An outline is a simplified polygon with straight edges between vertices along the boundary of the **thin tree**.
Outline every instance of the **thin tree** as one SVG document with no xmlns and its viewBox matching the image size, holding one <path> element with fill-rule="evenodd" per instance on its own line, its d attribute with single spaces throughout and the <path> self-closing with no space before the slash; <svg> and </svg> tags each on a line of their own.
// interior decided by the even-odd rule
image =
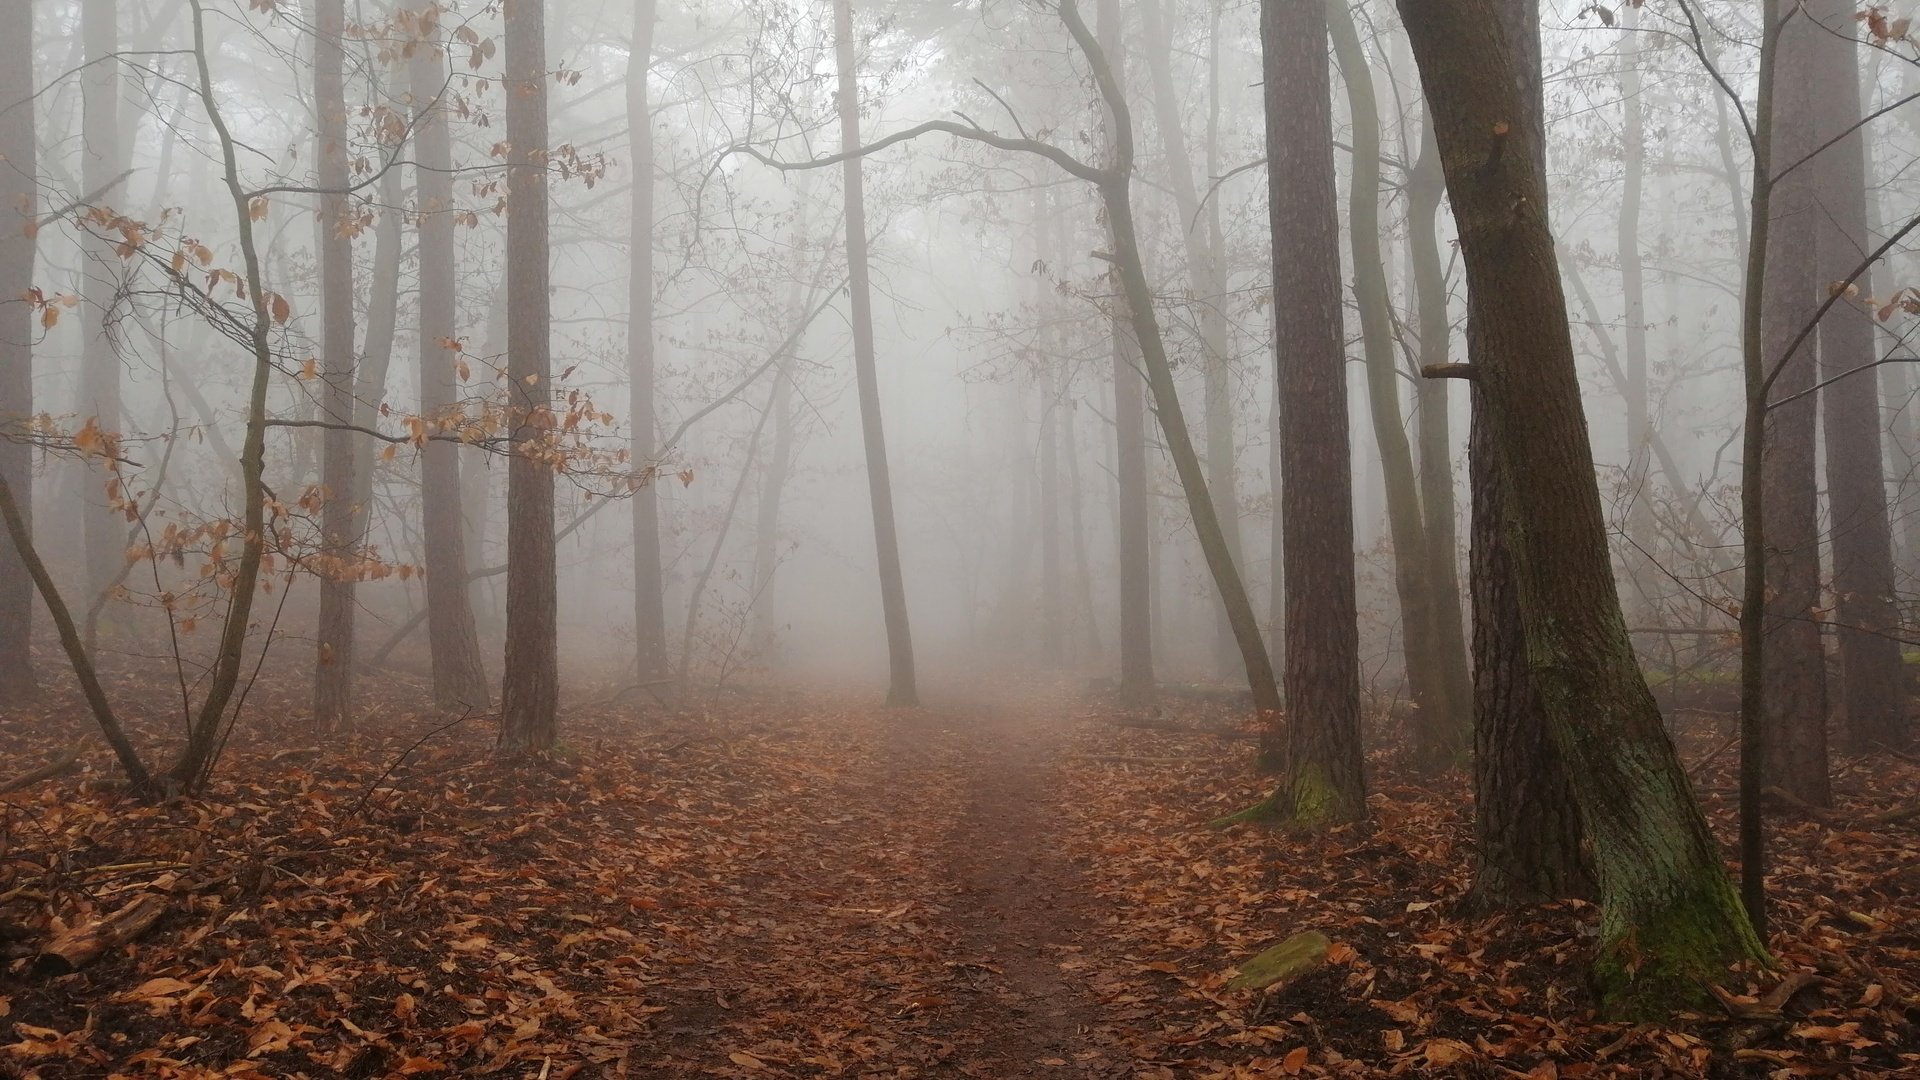
<svg viewBox="0 0 1920 1080">
<path fill-rule="evenodd" d="M 451 138 L 442 96 L 447 80 L 446 55 L 432 43 L 440 7 L 432 2 L 420 10 L 414 30 L 419 39 L 410 63 L 418 224 L 419 320 L 417 375 L 421 415 L 431 421 L 454 410 L 458 392 L 456 251 Z M 482 662 L 469 589 L 460 460 L 456 443 L 430 439 L 421 451 L 421 494 L 429 651 L 435 703 L 444 709 L 484 708 L 492 702 Z"/>
<path fill-rule="evenodd" d="M 632 426 L 632 461 L 643 470 L 655 459 L 656 393 L 653 237 L 654 227 L 654 152 L 649 84 L 657 10 L 655 0 L 635 0 L 633 34 L 626 75 L 626 119 L 632 174 L 628 280 L 629 310 L 627 352 L 630 386 L 630 422 Z M 658 491 L 652 476 L 642 475 L 632 498 L 633 558 L 637 676 L 642 682 L 663 678 L 668 668 Z"/>
<path fill-rule="evenodd" d="M 1503 505 L 1530 671 L 1556 746 L 1564 758 L 1593 851 L 1602 904 L 1596 977 L 1604 1004 L 1616 1015 L 1656 1015 L 1703 998 L 1703 986 L 1724 977 L 1728 963 L 1765 958 L 1764 947 L 1749 923 L 1633 654 L 1615 585 L 1566 311 L 1544 200 L 1545 182 L 1526 115 L 1518 72 L 1496 0 L 1400 0 L 1441 151 L 1469 288 L 1470 362 L 1508 493 Z"/>
<path fill-rule="evenodd" d="M 0 478 L 13 493 L 16 510 L 26 532 L 31 536 L 33 464 L 27 426 L 34 414 L 33 345 L 38 320 L 27 298 L 32 285 L 36 252 L 38 188 L 34 101 L 33 4 L 22 4 L 0 47 Z M 10 540 L 0 543 L 0 698 L 16 702 L 33 696 L 36 686 L 31 651 L 34 584 L 19 551 Z"/>
<path fill-rule="evenodd" d="M 109 199 L 125 169 L 120 118 L 119 0 L 81 0 L 81 42 L 86 65 L 82 77 L 82 137 L 81 186 L 91 200 Z M 112 271 L 120 264 L 111 244 L 97 240 L 88 244 L 89 260 L 82 287 L 83 311 L 79 415 L 92 418 L 103 431 L 119 431 L 122 425 L 120 361 L 112 345 L 107 319 L 118 289 Z M 89 476 L 81 510 L 83 551 L 89 592 L 98 595 L 123 565 L 125 546 L 124 524 Z"/>
<path fill-rule="evenodd" d="M 860 149 L 858 64 L 854 44 L 851 0 L 832 0 L 838 85 L 837 102 L 843 163 L 844 217 L 855 369 L 889 659 L 890 680 L 887 705 L 906 708 L 918 704 L 913 648 L 897 533 L 878 382 L 872 315 L 863 179 Z"/>
<path fill-rule="evenodd" d="M 1893 550 L 1881 438 L 1882 422 L 1875 380 L 1862 370 L 1877 360 L 1876 330 L 1871 313 L 1858 305 L 1836 305 L 1820 320 L 1818 343 L 1831 543 L 1832 585 L 1841 682 L 1839 695 L 1848 748 L 1859 753 L 1878 745 L 1904 748 L 1911 740 L 1899 640 Z M 1812 163 L 1817 274 L 1821 283 L 1845 280 L 1872 244 L 1868 230 L 1866 144 L 1862 130 L 1859 24 L 1852 2 L 1813 0 L 1805 10 L 1816 24 L 1810 60 L 1810 83 L 1823 89 L 1813 95 L 1813 143 L 1822 149 Z M 1864 274 L 1852 282 L 1862 296 L 1873 296 L 1871 276 Z"/>
<path fill-rule="evenodd" d="M 540 0 L 508 0 L 504 7 L 507 180 L 508 405 L 513 449 L 508 466 L 507 613 L 499 745 L 507 752 L 546 751 L 557 743 L 558 666 L 554 471 L 541 450 L 553 421 L 550 408 L 550 331 L 545 10 Z"/>
<path fill-rule="evenodd" d="M 354 586 L 352 562 L 360 520 L 354 504 L 355 434 L 349 429 L 355 418 L 355 330 L 353 284 L 353 226 L 348 217 L 348 131 L 344 84 L 346 18 L 344 0 L 318 0 L 315 7 L 314 82 L 320 212 L 316 223 L 320 270 L 322 411 L 331 422 L 323 434 L 322 473 L 324 500 L 321 511 L 322 557 L 318 562 L 320 586 L 312 721 L 324 731 L 350 723 L 354 659 Z"/>
</svg>

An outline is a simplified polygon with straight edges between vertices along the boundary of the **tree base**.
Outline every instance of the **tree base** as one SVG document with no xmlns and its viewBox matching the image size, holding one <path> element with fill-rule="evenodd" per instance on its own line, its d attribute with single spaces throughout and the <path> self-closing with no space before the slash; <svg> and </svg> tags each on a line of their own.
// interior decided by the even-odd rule
<svg viewBox="0 0 1920 1080">
<path fill-rule="evenodd" d="M 1662 1021 L 1681 1009 L 1711 1006 L 1714 1001 L 1709 987 L 1723 982 L 1731 965 L 1749 960 L 1771 968 L 1774 962 L 1753 930 L 1725 875 L 1715 875 L 1713 881 L 1661 905 L 1637 912 L 1624 933 L 1619 925 L 1625 918 L 1603 915 L 1601 948 L 1592 971 L 1603 1013 L 1614 1020 Z"/>
</svg>

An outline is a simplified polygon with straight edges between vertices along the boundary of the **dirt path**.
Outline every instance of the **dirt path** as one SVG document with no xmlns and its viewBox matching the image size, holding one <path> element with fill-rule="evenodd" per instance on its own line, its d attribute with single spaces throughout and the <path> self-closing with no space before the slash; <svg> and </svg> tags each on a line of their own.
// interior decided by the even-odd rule
<svg viewBox="0 0 1920 1080">
<path fill-rule="evenodd" d="M 636 1048 L 631 1061 L 643 1075 L 681 1075 L 691 1067 L 719 1075 L 910 1075 L 1006 1078 L 1117 1075 L 1128 1059 L 1076 971 L 1084 965 L 1087 925 L 1077 872 L 1061 851 L 1054 771 L 1071 723 L 1061 709 L 981 706 L 955 710 L 844 718 L 847 740 L 864 746 L 853 767 L 807 776 L 756 840 L 753 860 L 771 872 L 756 884 L 753 928 L 657 989 L 669 1007 L 656 1024 L 662 1044 Z M 809 999 L 805 987 L 838 988 Z"/>
</svg>

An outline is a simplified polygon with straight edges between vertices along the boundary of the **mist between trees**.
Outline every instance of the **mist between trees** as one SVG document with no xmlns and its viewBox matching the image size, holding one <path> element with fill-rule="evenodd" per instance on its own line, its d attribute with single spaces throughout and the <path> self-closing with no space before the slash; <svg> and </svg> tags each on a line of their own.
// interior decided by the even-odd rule
<svg viewBox="0 0 1920 1080">
<path fill-rule="evenodd" d="M 1474 789 L 1474 911 L 1589 897 L 1600 912 L 1591 964 L 1604 1009 L 1636 1018 L 1703 1004 L 1732 964 L 1769 965 L 1767 812 L 1831 813 L 1836 755 L 1875 761 L 1913 750 L 1908 658 L 1920 581 L 1920 443 L 1914 405 L 1920 58 L 1905 13 L 1826 0 L 1538 6 L 1526 0 L 1139 0 L 672 4 L 663 0 L 14 0 L 0 46 L 0 696 L 90 717 L 137 801 L 209 796 L 269 685 L 317 733 L 348 735 L 391 702 L 495 727 L 502 759 L 568 752 L 570 709 L 618 706 L 639 726 L 787 686 L 849 687 L 906 715 L 957 682 L 1064 677 L 1130 718 L 1197 686 L 1231 689 L 1270 796 L 1217 822 L 1334 830 L 1368 818 L 1370 753 L 1430 777 L 1461 769 Z M 1740 773 L 1738 874 L 1709 826 L 1675 737 L 1717 741 Z"/>
</svg>

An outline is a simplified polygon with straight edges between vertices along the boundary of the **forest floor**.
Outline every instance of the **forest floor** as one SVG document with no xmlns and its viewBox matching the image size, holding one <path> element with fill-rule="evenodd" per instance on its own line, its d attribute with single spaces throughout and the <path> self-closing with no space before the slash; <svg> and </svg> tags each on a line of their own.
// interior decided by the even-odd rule
<svg viewBox="0 0 1920 1080">
<path fill-rule="evenodd" d="M 1229 727 L 1227 704 L 1182 698 L 1134 715 L 1057 685 L 1030 684 L 951 706 L 888 712 L 832 694 L 788 693 L 643 719 L 585 706 L 568 713 L 564 750 L 549 761 L 497 762 L 484 717 L 457 724 L 391 709 L 348 738 L 316 739 L 289 721 L 239 732 L 206 799 L 137 808 L 88 780 L 112 768 L 103 751 L 88 751 L 88 769 L 0 798 L 0 1077 L 684 1077 L 1823 1076 L 1920 1075 L 1920 819 L 1872 821 L 1920 795 L 1920 765 L 1897 759 L 1842 763 L 1839 806 L 1827 820 L 1784 817 L 1775 850 L 1779 972 L 1757 973 L 1745 999 L 1662 1026 L 1597 1023 L 1582 975 L 1596 912 L 1579 902 L 1484 920 L 1454 912 L 1470 868 L 1471 821 L 1462 777 L 1421 784 L 1376 758 L 1371 822 L 1312 838 L 1204 824 L 1262 794 L 1244 739 L 1192 727 Z M 1334 942 L 1324 965 L 1264 995 L 1228 989 L 1235 965 L 1271 943 L 1313 928 Z M 0 772 L 12 775 L 55 755 L 83 730 L 58 703 L 0 721 Z M 133 941 L 68 974 L 50 945 L 133 903 L 158 907 L 158 922 Z M 1709 759 L 1697 778 L 1718 826 L 1730 827 L 1727 761 Z M 1755 999 L 1801 970 L 1816 976 L 1771 1015 Z M 1723 741 L 1704 732 L 1689 760 L 1705 759 Z"/>
</svg>

